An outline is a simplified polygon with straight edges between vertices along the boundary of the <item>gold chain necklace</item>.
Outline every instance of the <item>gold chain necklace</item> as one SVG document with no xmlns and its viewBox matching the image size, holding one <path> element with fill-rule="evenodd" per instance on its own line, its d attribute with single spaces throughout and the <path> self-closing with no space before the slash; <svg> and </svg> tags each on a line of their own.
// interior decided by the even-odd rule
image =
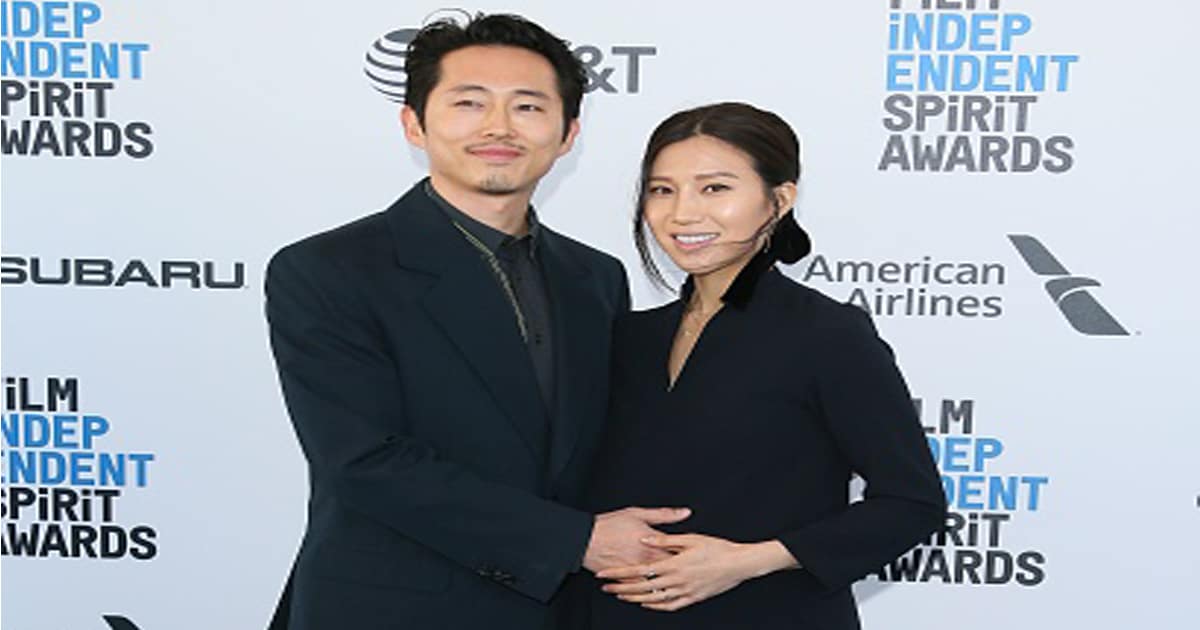
<svg viewBox="0 0 1200 630">
<path fill-rule="evenodd" d="M 699 333 L 720 309 L 720 305 L 716 308 L 706 313 L 702 312 L 697 300 L 688 304 L 685 308 L 682 330 L 684 336 L 690 337 Z"/>
</svg>

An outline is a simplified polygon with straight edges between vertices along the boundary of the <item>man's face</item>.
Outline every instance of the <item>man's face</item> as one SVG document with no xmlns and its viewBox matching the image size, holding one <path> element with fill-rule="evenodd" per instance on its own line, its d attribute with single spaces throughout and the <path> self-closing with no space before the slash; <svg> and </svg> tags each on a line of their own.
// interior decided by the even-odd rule
<svg viewBox="0 0 1200 630">
<path fill-rule="evenodd" d="M 530 193 L 558 157 L 569 151 L 578 132 L 578 122 L 573 120 L 564 139 L 562 105 L 553 66 L 539 54 L 520 48 L 505 46 L 471 46 L 446 54 L 440 62 L 440 79 L 428 96 L 423 126 L 411 108 L 404 107 L 402 118 L 408 140 L 428 153 L 431 173 L 440 184 L 464 192 L 506 195 Z"/>
</svg>

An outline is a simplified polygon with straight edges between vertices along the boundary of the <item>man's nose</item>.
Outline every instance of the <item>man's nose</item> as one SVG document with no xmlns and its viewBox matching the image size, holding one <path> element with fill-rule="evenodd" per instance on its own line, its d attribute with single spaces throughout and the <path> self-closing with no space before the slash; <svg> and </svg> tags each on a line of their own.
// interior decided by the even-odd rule
<svg viewBox="0 0 1200 630">
<path fill-rule="evenodd" d="M 489 108 L 486 117 L 484 121 L 483 134 L 488 137 L 510 137 L 513 133 L 510 116 L 507 107 L 497 105 Z"/>
</svg>

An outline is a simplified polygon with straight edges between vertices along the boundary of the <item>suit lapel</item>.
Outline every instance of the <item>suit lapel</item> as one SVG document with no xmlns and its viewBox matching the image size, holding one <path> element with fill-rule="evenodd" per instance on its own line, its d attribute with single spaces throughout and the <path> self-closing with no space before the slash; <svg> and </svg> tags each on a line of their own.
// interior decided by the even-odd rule
<svg viewBox="0 0 1200 630">
<path fill-rule="evenodd" d="M 561 237 L 547 230 L 544 245 L 543 268 L 551 301 L 556 352 L 556 401 L 550 453 L 549 478 L 554 479 L 568 463 L 586 422 L 603 416 L 605 400 L 593 396 L 605 375 L 597 372 L 597 367 L 607 370 L 609 319 L 596 296 L 586 268 L 581 265 L 565 250 Z"/>
<path fill-rule="evenodd" d="M 388 211 L 388 218 L 397 246 L 397 261 L 403 266 L 424 271 L 438 276 L 421 301 L 421 305 L 479 377 L 539 461 L 545 457 L 545 439 L 548 423 L 532 367 L 511 306 L 486 263 L 427 196 L 419 183 Z M 451 382 L 445 395 L 456 395 Z"/>
</svg>

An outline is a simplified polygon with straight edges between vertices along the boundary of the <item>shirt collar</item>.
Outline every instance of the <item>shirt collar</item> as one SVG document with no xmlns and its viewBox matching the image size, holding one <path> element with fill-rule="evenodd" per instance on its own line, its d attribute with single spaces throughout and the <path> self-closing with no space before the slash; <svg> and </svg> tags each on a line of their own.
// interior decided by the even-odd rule
<svg viewBox="0 0 1200 630">
<path fill-rule="evenodd" d="M 485 224 L 473 218 L 457 208 L 437 192 L 427 177 L 424 183 L 423 188 L 427 194 L 451 221 L 455 222 L 486 246 L 491 253 L 496 254 L 506 245 L 528 239 L 531 254 L 535 252 L 540 238 L 541 228 L 535 210 L 531 204 L 528 209 L 527 215 L 528 231 L 527 235 L 520 237 L 515 237 Z"/>
</svg>

